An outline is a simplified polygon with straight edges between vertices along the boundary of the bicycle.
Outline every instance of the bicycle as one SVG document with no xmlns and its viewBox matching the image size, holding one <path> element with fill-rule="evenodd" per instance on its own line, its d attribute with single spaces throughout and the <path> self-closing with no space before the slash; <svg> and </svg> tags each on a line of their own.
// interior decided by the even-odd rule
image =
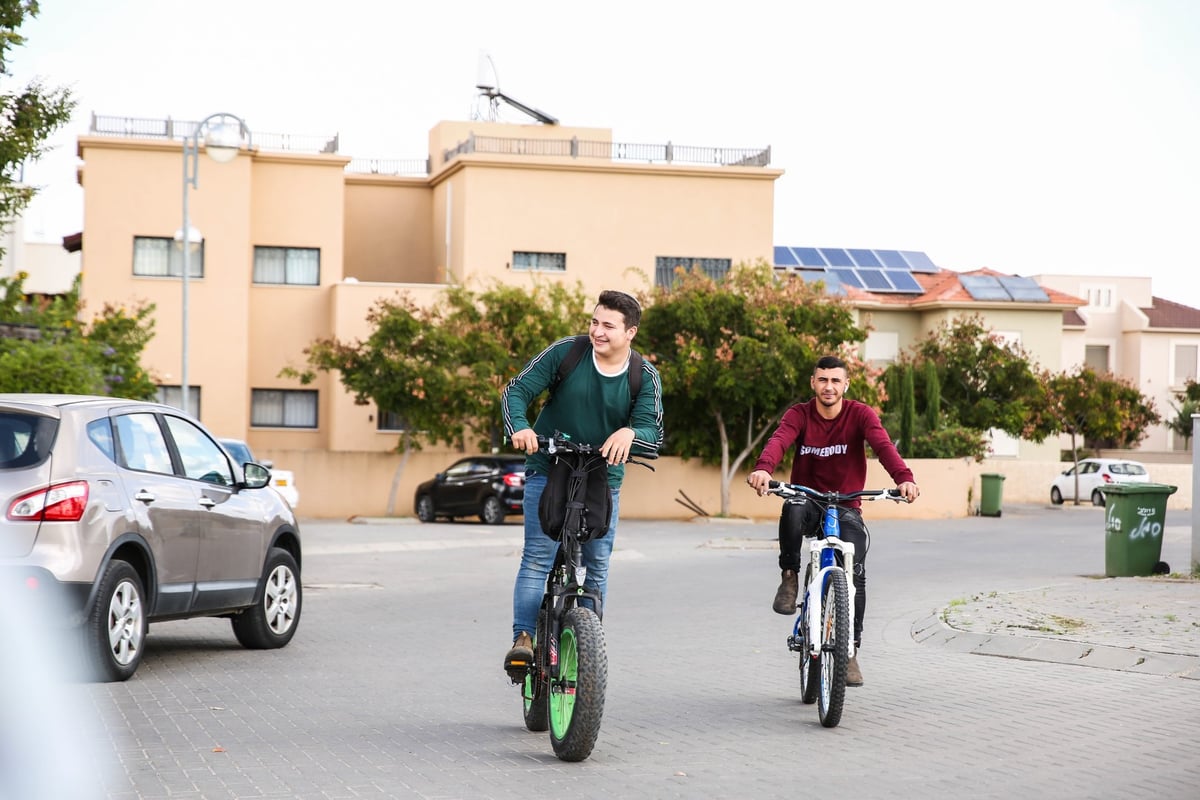
<svg viewBox="0 0 1200 800">
<path fill-rule="evenodd" d="M 587 570 L 583 562 L 582 544 L 608 531 L 590 529 L 584 494 L 587 473 L 609 466 L 598 446 L 574 442 L 559 432 L 550 437 L 538 437 L 539 449 L 573 468 L 561 539 L 538 614 L 533 644 L 533 657 L 522 682 L 524 724 L 530 732 L 549 731 L 552 746 L 557 757 L 565 761 L 581 761 L 589 756 L 599 734 L 607 684 L 607 656 L 602 621 L 604 608 L 599 593 L 585 586 Z M 625 463 L 654 468 L 631 457 Z"/>
<path fill-rule="evenodd" d="M 800 653 L 801 699 L 806 704 L 817 702 L 821 726 L 832 728 L 840 724 L 845 696 L 847 666 L 855 651 L 851 627 L 855 593 L 852 579 L 855 553 L 853 543 L 841 540 L 839 514 L 843 503 L 855 499 L 905 501 L 897 489 L 865 490 L 849 493 L 823 492 L 798 484 L 792 484 L 771 480 L 767 491 L 787 499 L 805 496 L 816 502 L 824 511 L 821 529 L 804 535 L 810 539 L 800 597 L 799 613 L 787 642 L 789 651 Z"/>
</svg>

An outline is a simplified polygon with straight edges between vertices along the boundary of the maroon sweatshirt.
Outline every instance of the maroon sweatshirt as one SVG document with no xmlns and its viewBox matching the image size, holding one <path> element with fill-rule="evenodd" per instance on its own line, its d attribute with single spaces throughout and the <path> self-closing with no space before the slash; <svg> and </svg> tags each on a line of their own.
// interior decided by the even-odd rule
<svg viewBox="0 0 1200 800">
<path fill-rule="evenodd" d="M 793 405 L 784 414 L 778 426 L 762 450 L 754 469 L 773 473 L 789 447 L 795 443 L 796 451 L 789 482 L 804 485 L 819 491 L 855 492 L 865 488 L 867 465 L 864 443 L 869 444 L 882 465 L 896 483 L 915 482 L 913 474 L 901 457 L 882 425 L 876 412 L 869 405 L 846 398 L 836 419 L 828 420 L 820 416 L 816 399 Z M 858 500 L 847 502 L 847 506 L 857 507 L 862 504 Z"/>
</svg>

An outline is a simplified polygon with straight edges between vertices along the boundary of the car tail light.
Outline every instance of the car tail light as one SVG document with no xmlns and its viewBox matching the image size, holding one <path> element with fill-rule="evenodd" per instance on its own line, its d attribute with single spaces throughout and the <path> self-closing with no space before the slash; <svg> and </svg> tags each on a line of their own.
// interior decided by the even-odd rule
<svg viewBox="0 0 1200 800">
<path fill-rule="evenodd" d="M 1113 478 L 1107 473 L 1103 473 L 1102 478 L 1105 483 L 1113 483 Z"/>
<path fill-rule="evenodd" d="M 503 480 L 504 484 L 511 487 L 520 487 L 524 485 L 524 475 L 521 473 L 509 473 L 504 475 Z"/>
<path fill-rule="evenodd" d="M 82 516 L 87 505 L 89 494 L 89 486 L 85 480 L 54 485 L 19 497 L 10 504 L 7 513 L 7 518 L 16 521 L 78 521 Z"/>
</svg>

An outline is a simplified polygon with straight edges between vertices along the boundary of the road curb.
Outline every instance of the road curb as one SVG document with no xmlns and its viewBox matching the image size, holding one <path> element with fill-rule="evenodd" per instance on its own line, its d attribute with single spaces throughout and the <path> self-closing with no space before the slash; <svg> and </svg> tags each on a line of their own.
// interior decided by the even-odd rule
<svg viewBox="0 0 1200 800">
<path fill-rule="evenodd" d="M 952 628 L 942 619 L 946 609 L 942 609 L 913 623 L 910 633 L 916 642 L 943 647 L 958 652 L 1022 660 L 1056 663 L 1189 679 L 1200 680 L 1200 656 L 1166 653 L 1040 637 L 973 633 Z"/>
</svg>

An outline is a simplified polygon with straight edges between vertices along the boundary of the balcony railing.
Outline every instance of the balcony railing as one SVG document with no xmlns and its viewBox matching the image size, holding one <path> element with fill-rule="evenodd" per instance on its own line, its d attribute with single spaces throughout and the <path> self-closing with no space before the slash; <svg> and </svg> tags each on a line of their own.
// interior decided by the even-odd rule
<svg viewBox="0 0 1200 800">
<path fill-rule="evenodd" d="M 676 145 L 669 142 L 662 144 L 642 144 L 570 139 L 525 139 L 477 136 L 472 135 L 454 147 L 444 151 L 443 158 L 446 163 L 461 155 L 476 153 L 547 157 L 593 158 L 616 162 L 683 164 L 726 166 L 766 167 L 770 165 L 770 148 L 725 148 Z"/>
<path fill-rule="evenodd" d="M 424 158 L 389 159 L 353 158 L 346 167 L 347 172 L 359 174 L 373 174 L 403 176 L 424 176 L 429 174 L 429 160 Z"/>
<path fill-rule="evenodd" d="M 89 131 L 90 135 L 129 138 L 140 138 L 183 139 L 193 136 L 199 123 L 195 121 L 164 119 L 149 119 L 98 115 L 93 113 Z M 283 134 L 252 131 L 252 142 L 255 147 L 267 151 L 310 153 L 338 153 L 339 139 L 337 134 L 331 136 Z"/>
</svg>

